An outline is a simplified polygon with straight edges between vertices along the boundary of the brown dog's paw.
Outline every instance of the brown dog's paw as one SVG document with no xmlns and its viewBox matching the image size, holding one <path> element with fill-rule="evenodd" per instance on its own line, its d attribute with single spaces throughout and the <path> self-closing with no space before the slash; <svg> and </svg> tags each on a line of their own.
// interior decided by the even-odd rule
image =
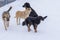
<svg viewBox="0 0 60 40">
<path fill-rule="evenodd" d="M 7 31 L 7 28 L 4 29 Z"/>
<path fill-rule="evenodd" d="M 35 33 L 37 33 L 37 30 L 35 30 Z"/>
<path fill-rule="evenodd" d="M 28 32 L 32 31 L 30 30 L 32 29 L 28 29 Z"/>
</svg>

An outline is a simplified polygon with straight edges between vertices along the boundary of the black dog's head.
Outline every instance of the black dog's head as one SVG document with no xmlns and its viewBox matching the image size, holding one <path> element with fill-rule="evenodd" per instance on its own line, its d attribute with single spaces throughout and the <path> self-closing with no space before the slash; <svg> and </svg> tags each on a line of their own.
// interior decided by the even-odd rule
<svg viewBox="0 0 60 40">
<path fill-rule="evenodd" d="M 38 16 L 38 19 L 42 19 L 40 20 L 45 21 L 43 20 L 47 18 L 47 16 L 43 17 L 41 17 L 43 16 Z"/>
<path fill-rule="evenodd" d="M 24 3 L 23 7 L 27 8 L 31 8 L 30 5 L 31 4 L 27 2 L 25 3 Z"/>
</svg>

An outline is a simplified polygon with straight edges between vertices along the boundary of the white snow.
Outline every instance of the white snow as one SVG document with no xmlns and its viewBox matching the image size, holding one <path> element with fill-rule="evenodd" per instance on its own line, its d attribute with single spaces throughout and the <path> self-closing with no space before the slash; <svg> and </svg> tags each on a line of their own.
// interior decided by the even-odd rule
<svg viewBox="0 0 60 40">
<path fill-rule="evenodd" d="M 5 6 L 0 8 L 0 40 L 60 40 L 60 0 L 18 0 Z M 16 25 L 16 19 L 14 18 L 16 11 L 20 10 L 24 10 L 25 9 L 21 6 L 26 2 L 29 2 L 30 3 L 32 8 L 36 10 L 34 11 L 36 11 L 38 15 L 45 16 L 47 15 L 48 16 L 46 20 L 40 23 L 42 24 L 39 24 L 37 30 L 38 28 L 38 32 L 36 34 L 34 31 L 33 27 L 31 26 L 32 31 L 30 32 L 27 31 L 27 26 L 22 26 L 22 23 L 24 19 L 21 19 L 20 25 Z M 10 21 L 10 25 L 7 31 L 4 30 L 4 27 L 2 17 L 2 13 L 7 10 L 8 10 L 11 5 L 13 7 L 11 11 L 10 12 L 11 17 Z"/>
</svg>

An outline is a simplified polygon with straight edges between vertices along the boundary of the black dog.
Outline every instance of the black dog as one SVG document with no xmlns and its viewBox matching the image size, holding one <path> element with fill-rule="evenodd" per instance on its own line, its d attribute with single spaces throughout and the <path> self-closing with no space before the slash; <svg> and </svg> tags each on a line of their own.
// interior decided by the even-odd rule
<svg viewBox="0 0 60 40">
<path fill-rule="evenodd" d="M 29 16 L 36 17 L 38 16 L 34 9 L 32 9 L 32 8 L 28 2 L 27 2 L 22 6 L 26 8 L 31 8 L 32 10 Z"/>
<path fill-rule="evenodd" d="M 28 26 L 28 33 L 30 30 L 30 26 L 33 25 L 34 27 L 35 32 L 37 32 L 37 26 L 41 21 L 45 21 L 43 20 L 47 18 L 47 16 L 43 17 L 41 16 L 37 16 L 39 17 L 30 17 L 26 18 L 24 22 L 22 24 L 23 26 L 26 25 Z"/>
</svg>

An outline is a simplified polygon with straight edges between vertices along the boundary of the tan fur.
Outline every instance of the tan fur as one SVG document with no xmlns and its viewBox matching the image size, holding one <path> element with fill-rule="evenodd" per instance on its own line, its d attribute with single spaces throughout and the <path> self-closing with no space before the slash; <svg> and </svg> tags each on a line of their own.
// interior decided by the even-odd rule
<svg viewBox="0 0 60 40">
<path fill-rule="evenodd" d="M 27 8 L 23 11 L 17 11 L 16 14 L 15 19 L 16 17 L 17 24 L 19 24 L 21 23 L 18 23 L 18 19 L 19 21 L 20 22 L 20 18 L 26 19 L 29 15 L 31 11 L 31 8 Z"/>
<path fill-rule="evenodd" d="M 8 12 L 4 12 L 2 16 L 2 17 L 4 24 L 5 30 L 7 30 L 7 28 L 9 25 L 9 21 L 7 21 L 7 18 L 11 19 L 10 18 L 10 14 Z"/>
<path fill-rule="evenodd" d="M 3 12 L 2 17 L 4 24 L 5 29 L 6 31 L 8 26 L 9 28 L 9 25 L 10 15 L 9 11 L 13 8 L 11 6 L 8 10 Z"/>
</svg>

